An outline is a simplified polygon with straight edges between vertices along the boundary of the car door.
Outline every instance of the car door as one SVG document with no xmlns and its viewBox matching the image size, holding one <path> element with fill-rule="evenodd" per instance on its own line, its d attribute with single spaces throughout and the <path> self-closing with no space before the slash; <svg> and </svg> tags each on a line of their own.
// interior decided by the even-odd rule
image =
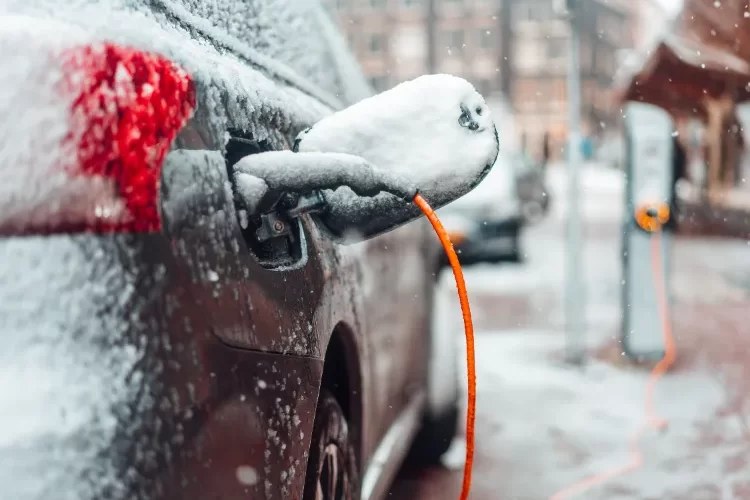
<svg viewBox="0 0 750 500">
<path fill-rule="evenodd" d="M 429 327 L 429 306 L 431 302 L 431 289 L 434 279 L 425 257 L 426 231 L 424 221 L 418 221 L 362 243 L 365 260 L 361 290 L 366 308 L 367 339 L 372 353 L 370 366 L 374 401 L 371 432 L 374 443 L 381 439 L 412 397 L 423 387 Z"/>
<path fill-rule="evenodd" d="M 373 433 L 365 438 L 368 443 L 376 443 L 400 411 L 420 370 L 413 357 L 423 331 L 421 324 L 424 315 L 424 260 L 421 256 L 423 232 L 412 224 L 364 244 L 360 258 L 364 279 L 361 287 L 365 306 L 365 316 L 360 323 L 372 356 L 366 358 L 370 364 L 364 368 L 371 383 L 374 405 L 368 405 L 368 420 L 373 426 Z M 268 70 L 276 74 L 278 85 L 292 84 L 298 91 L 316 96 L 333 108 L 340 108 L 366 96 L 369 92 L 363 76 L 334 26 L 317 2 L 238 0 L 220 0 L 195 4 L 186 0 L 176 0 L 193 6 L 192 13 L 239 41 L 250 50 L 261 52 Z M 278 321 L 285 330 L 304 332 L 307 328 L 323 326 L 313 325 L 312 308 L 326 277 L 325 262 L 337 260 L 320 253 L 336 251 L 323 241 L 322 247 L 307 248 L 312 260 L 305 266 L 272 275 L 274 279 L 251 297 L 256 304 L 275 298 L 268 306 L 283 304 L 290 310 L 300 310 L 300 318 L 289 318 L 278 312 Z M 273 324 L 255 326 L 253 333 L 235 326 L 241 319 L 215 318 L 223 337 L 238 345 L 246 345 L 298 354 L 320 355 L 322 347 L 310 344 L 315 338 L 301 333 L 293 338 L 300 340 L 284 346 L 273 344 L 278 335 Z M 248 91 L 241 100 L 221 98 L 231 108 L 237 108 L 238 119 L 228 113 L 235 135 L 230 131 L 229 140 L 257 141 L 267 134 L 278 139 L 278 131 L 290 128 L 285 114 L 268 113 L 260 122 L 244 129 L 241 115 L 249 112 L 243 108 L 264 107 L 264 100 L 252 95 L 254 90 L 250 84 L 241 83 L 239 87 Z M 238 280 L 249 265 L 255 277 L 271 276 L 265 266 L 257 266 L 248 255 L 245 264 L 237 266 Z M 234 290 L 223 287 L 206 293 L 219 293 L 227 303 L 236 302 Z M 316 110 L 298 110 L 297 119 L 314 120 L 323 116 Z M 294 288 L 297 283 L 306 283 L 310 290 Z M 288 146 L 277 142 L 269 145 L 275 149 Z M 259 124 L 275 130 L 254 130 Z M 299 121 L 294 128 L 311 124 Z M 306 241 L 317 246 L 315 238 Z"/>
</svg>

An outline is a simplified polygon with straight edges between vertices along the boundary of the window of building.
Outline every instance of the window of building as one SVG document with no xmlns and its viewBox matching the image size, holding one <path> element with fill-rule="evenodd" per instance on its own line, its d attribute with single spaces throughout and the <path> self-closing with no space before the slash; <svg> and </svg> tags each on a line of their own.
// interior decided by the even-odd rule
<svg viewBox="0 0 750 500">
<path fill-rule="evenodd" d="M 528 8 L 526 3 L 518 3 L 513 6 L 512 15 L 514 22 L 519 22 L 528 20 Z"/>
<path fill-rule="evenodd" d="M 516 68 L 527 71 L 531 71 L 540 68 L 544 58 L 544 49 L 540 42 L 535 40 L 522 40 L 515 44 L 514 53 L 514 64 Z"/>
<path fill-rule="evenodd" d="M 597 47 L 596 54 L 596 72 L 601 75 L 612 76 L 614 71 L 614 55 L 609 53 L 603 46 L 599 46 L 601 47 Z"/>
<path fill-rule="evenodd" d="M 567 40 L 558 38 L 548 38 L 546 46 L 546 54 L 547 58 L 555 60 L 560 59 L 564 57 L 567 51 Z"/>
<path fill-rule="evenodd" d="M 378 53 L 382 51 L 385 45 L 384 36 L 381 34 L 371 34 L 369 38 L 368 48 L 369 52 L 374 53 Z"/>
<path fill-rule="evenodd" d="M 516 22 L 523 21 L 542 21 L 550 19 L 552 15 L 552 8 L 549 2 L 545 2 L 544 0 L 525 0 L 515 4 L 513 7 L 513 17 Z"/>
<path fill-rule="evenodd" d="M 427 36 L 425 26 L 418 24 L 413 25 L 407 24 L 400 24 L 392 34 L 392 40 L 391 44 L 396 56 L 405 60 L 414 61 L 424 59 L 427 51 Z"/>
<path fill-rule="evenodd" d="M 581 70 L 585 72 L 589 72 L 592 68 L 592 45 L 594 45 L 589 38 L 583 38 L 580 42 L 580 60 Z"/>
<path fill-rule="evenodd" d="M 368 78 L 370 84 L 376 92 L 381 92 L 387 90 L 388 86 L 388 80 L 387 76 L 383 75 L 375 75 Z"/>
<path fill-rule="evenodd" d="M 596 82 L 589 80 L 588 81 L 584 81 L 583 86 L 583 94 L 584 102 L 592 104 L 596 103 L 596 100 L 598 96 Z"/>
<path fill-rule="evenodd" d="M 603 35 L 616 44 L 620 43 L 622 34 L 622 22 L 617 17 L 609 15 L 602 15 L 597 21 L 598 32 L 601 38 Z"/>
<path fill-rule="evenodd" d="M 478 44 L 480 48 L 485 49 L 489 49 L 493 47 L 494 36 L 493 35 L 493 31 L 488 29 L 480 29 L 478 32 Z"/>
<path fill-rule="evenodd" d="M 464 38 L 464 32 L 461 30 L 449 30 L 445 32 L 443 39 L 445 40 L 445 44 L 449 50 L 457 52 L 461 52 L 465 43 Z"/>
<path fill-rule="evenodd" d="M 422 0 L 401 0 L 401 5 L 408 8 L 417 7 L 421 5 L 422 4 Z"/>
<path fill-rule="evenodd" d="M 557 102 L 563 103 L 567 102 L 567 80 L 560 79 L 555 81 L 555 86 L 554 97 Z"/>
<path fill-rule="evenodd" d="M 537 81 L 528 79 L 519 79 L 514 87 L 514 96 L 520 108 L 528 110 L 536 107 L 536 103 L 538 99 L 537 93 L 538 89 Z"/>
<path fill-rule="evenodd" d="M 479 93 L 486 97 L 488 96 L 492 89 L 492 81 L 488 78 L 479 78 L 475 80 L 475 87 Z"/>
<path fill-rule="evenodd" d="M 499 2 L 496 0 L 473 0 L 475 6 L 482 7 L 499 7 Z M 500 0 L 503 1 L 505 0 Z"/>
<path fill-rule="evenodd" d="M 384 10 L 387 6 L 387 0 L 369 0 L 369 5 L 372 9 L 379 10 Z"/>
</svg>

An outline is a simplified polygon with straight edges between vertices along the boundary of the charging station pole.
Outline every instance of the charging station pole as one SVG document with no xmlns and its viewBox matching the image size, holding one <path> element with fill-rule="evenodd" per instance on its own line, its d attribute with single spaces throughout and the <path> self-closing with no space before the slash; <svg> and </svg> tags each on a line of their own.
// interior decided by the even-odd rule
<svg viewBox="0 0 750 500">
<path fill-rule="evenodd" d="M 582 230 L 579 204 L 580 196 L 580 182 L 579 175 L 581 159 L 580 146 L 580 96 L 581 92 L 579 54 L 579 22 L 578 15 L 580 7 L 580 0 L 555 0 L 553 7 L 556 14 L 561 17 L 567 19 L 569 26 L 569 40 L 567 80 L 568 133 L 567 156 L 568 184 L 568 207 L 566 231 L 565 293 L 566 341 L 566 361 L 575 365 L 582 365 L 585 360 L 585 319 L 582 259 Z"/>
<path fill-rule="evenodd" d="M 673 157 L 672 133 L 674 129 L 673 121 L 667 112 L 653 105 L 636 102 L 628 102 L 625 107 L 626 159 L 626 174 L 625 207 L 622 242 L 623 247 L 622 276 L 623 281 L 622 306 L 623 310 L 621 336 L 622 350 L 632 360 L 658 360 L 664 355 L 663 327 L 658 308 L 658 300 L 655 280 L 663 280 L 668 283 L 672 238 L 671 230 L 661 228 L 659 236 L 649 232 L 639 225 L 636 214 L 645 207 L 661 206 L 669 207 L 671 202 L 673 177 L 672 161 Z M 666 275 L 657 277 L 653 276 L 653 240 L 656 236 L 660 238 L 661 268 Z M 667 291 L 667 302 L 671 300 Z"/>
</svg>

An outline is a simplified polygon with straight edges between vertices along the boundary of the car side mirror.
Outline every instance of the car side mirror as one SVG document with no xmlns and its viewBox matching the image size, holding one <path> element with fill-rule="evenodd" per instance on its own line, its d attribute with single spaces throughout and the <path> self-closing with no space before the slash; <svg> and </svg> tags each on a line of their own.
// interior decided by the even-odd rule
<svg viewBox="0 0 750 500">
<path fill-rule="evenodd" d="M 251 214 L 265 213 L 284 205 L 289 216 L 310 212 L 327 233 L 340 242 L 350 243 L 370 238 L 396 228 L 421 216 L 421 212 L 411 201 L 417 191 L 435 210 L 470 192 L 489 172 L 497 157 L 499 149 L 498 134 L 489 109 L 481 95 L 466 80 L 448 75 L 427 75 L 401 84 L 390 90 L 359 102 L 323 119 L 301 133 L 295 141 L 293 151 L 268 152 L 245 157 L 236 164 L 233 175 L 241 199 Z"/>
</svg>

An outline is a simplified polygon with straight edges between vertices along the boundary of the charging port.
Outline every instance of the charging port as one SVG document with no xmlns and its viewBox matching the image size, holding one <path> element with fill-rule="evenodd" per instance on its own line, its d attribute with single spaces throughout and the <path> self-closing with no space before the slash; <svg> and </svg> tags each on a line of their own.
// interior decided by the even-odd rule
<svg viewBox="0 0 750 500">
<path fill-rule="evenodd" d="M 234 166 L 245 156 L 281 149 L 273 146 L 272 140 L 256 140 L 250 134 L 235 130 L 230 132 L 230 137 L 227 143 L 225 157 L 228 176 L 232 187 L 239 225 L 244 239 L 249 249 L 263 267 L 270 269 L 287 268 L 303 260 L 304 234 L 300 220 L 289 216 L 288 211 L 297 205 L 297 196 L 281 192 L 271 193 L 254 213 L 250 213 L 242 203 L 242 198 L 238 195 L 234 177 Z M 287 140 L 279 134 L 278 141 L 281 147 L 288 146 Z"/>
</svg>

